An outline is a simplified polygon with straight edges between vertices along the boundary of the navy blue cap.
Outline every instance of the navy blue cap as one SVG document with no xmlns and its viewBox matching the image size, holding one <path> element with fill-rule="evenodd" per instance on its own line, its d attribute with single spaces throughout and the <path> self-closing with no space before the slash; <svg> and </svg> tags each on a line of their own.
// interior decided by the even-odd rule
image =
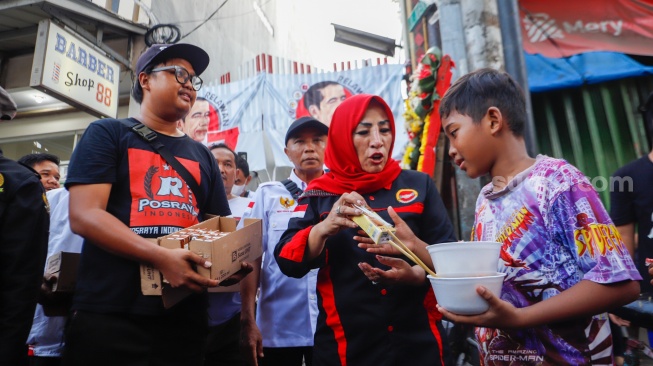
<svg viewBox="0 0 653 366">
<path fill-rule="evenodd" d="M 290 126 L 287 131 L 285 138 L 285 144 L 287 145 L 289 139 L 302 130 L 309 127 L 312 127 L 316 129 L 326 135 L 328 134 L 328 126 L 323 123 L 312 117 L 302 117 L 294 121 Z"/>
<path fill-rule="evenodd" d="M 210 59 L 208 54 L 201 48 L 191 44 L 178 43 L 176 44 L 154 44 L 140 56 L 136 64 L 136 77 L 150 65 L 155 65 L 169 59 L 178 58 L 186 60 L 191 64 L 196 75 L 200 75 L 208 66 Z"/>
</svg>

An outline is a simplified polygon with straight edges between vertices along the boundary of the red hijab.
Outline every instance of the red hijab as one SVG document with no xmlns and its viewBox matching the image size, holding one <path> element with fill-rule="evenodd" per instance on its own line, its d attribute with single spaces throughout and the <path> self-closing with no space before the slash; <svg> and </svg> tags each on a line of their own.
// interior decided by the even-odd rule
<svg viewBox="0 0 653 366">
<path fill-rule="evenodd" d="M 393 114 L 389 106 L 381 97 L 367 94 L 359 94 L 348 98 L 339 105 L 334 112 L 328 135 L 327 145 L 325 153 L 325 164 L 330 171 L 320 177 L 311 181 L 306 190 L 321 190 L 338 195 L 354 191 L 363 194 L 374 192 L 384 188 L 389 189 L 394 181 L 401 172 L 400 166 L 390 155 L 394 145 L 394 136 L 395 126 Z M 352 135 L 366 112 L 373 99 L 381 105 L 388 117 L 393 135 L 387 162 L 382 171 L 377 173 L 368 173 L 362 169 L 353 141 Z"/>
</svg>

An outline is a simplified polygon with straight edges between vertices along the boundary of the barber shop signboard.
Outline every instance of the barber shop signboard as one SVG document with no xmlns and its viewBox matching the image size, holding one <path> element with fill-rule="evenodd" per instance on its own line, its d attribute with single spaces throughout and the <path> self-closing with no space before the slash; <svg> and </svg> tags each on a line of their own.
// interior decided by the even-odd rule
<svg viewBox="0 0 653 366">
<path fill-rule="evenodd" d="M 102 52 L 80 37 L 46 19 L 39 23 L 38 33 L 30 82 L 30 86 L 52 95 L 52 96 L 98 117 L 117 117 L 119 76 L 120 70 L 119 64 L 105 56 Z"/>
</svg>

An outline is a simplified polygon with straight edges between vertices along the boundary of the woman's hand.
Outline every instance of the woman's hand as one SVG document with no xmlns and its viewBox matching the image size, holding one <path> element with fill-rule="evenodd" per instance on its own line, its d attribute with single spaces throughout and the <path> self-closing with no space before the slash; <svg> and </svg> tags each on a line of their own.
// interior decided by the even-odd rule
<svg viewBox="0 0 653 366">
<path fill-rule="evenodd" d="M 380 263 L 391 267 L 389 270 L 385 271 L 379 268 L 373 267 L 369 264 L 364 262 L 359 263 L 358 265 L 368 279 L 374 284 L 379 283 L 392 285 L 397 284 L 422 285 L 425 281 L 426 273 L 420 266 L 412 266 L 404 260 L 399 258 L 388 257 L 377 255 L 376 258 Z"/>
<path fill-rule="evenodd" d="M 414 234 L 410 228 L 390 205 L 387 210 L 390 217 L 394 224 L 396 231 L 395 235 L 398 237 L 407 248 L 414 252 L 420 247 L 426 247 L 426 243 L 422 241 Z M 372 239 L 364 235 L 364 231 L 359 231 L 360 236 L 354 236 L 354 240 L 359 242 L 359 248 L 365 249 L 367 252 L 386 255 L 400 255 L 401 253 L 390 244 L 375 244 Z"/>
<path fill-rule="evenodd" d="M 312 228 L 309 233 L 307 251 L 305 254 L 305 260 L 311 260 L 319 256 L 323 250 L 328 238 L 336 234 L 344 228 L 356 228 L 357 224 L 351 220 L 350 216 L 357 216 L 363 212 L 351 206 L 355 204 L 360 205 L 366 204 L 364 198 L 359 194 L 355 192 L 343 194 L 334 204 L 326 218 Z"/>
<path fill-rule="evenodd" d="M 361 195 L 355 192 L 344 193 L 334 204 L 328 216 L 313 229 L 318 229 L 321 236 L 326 239 L 328 237 L 336 234 L 344 228 L 355 228 L 359 226 L 351 220 L 351 216 L 357 216 L 362 214 L 361 210 L 354 208 L 353 205 L 365 205 L 365 200 Z"/>
</svg>

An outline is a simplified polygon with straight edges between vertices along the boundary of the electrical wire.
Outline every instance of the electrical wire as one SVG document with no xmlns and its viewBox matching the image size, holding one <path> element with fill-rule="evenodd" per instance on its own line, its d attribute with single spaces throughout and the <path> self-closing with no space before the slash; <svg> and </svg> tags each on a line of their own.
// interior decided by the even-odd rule
<svg viewBox="0 0 653 366">
<path fill-rule="evenodd" d="M 182 40 L 191 34 L 202 26 L 212 18 L 229 0 L 225 0 L 210 16 L 197 26 L 189 32 L 180 38 L 180 40 Z"/>
<path fill-rule="evenodd" d="M 250 10 L 252 11 L 247 11 L 242 13 L 236 14 L 230 16 L 218 17 L 217 18 L 211 20 L 221 20 L 238 18 L 244 16 L 254 13 L 255 13 L 255 10 Z M 177 21 L 176 24 L 181 24 L 194 23 L 198 22 L 205 21 L 204 19 L 195 19 L 193 20 Z M 268 4 L 274 0 L 268 0 L 260 4 L 261 8 L 262 7 Z"/>
</svg>

